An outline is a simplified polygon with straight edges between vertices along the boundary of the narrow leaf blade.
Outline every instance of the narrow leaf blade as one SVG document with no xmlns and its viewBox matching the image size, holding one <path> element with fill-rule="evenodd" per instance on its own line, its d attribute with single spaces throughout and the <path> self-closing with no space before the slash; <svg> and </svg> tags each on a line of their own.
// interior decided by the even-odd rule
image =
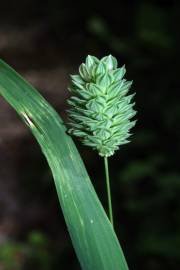
<svg viewBox="0 0 180 270">
<path fill-rule="evenodd" d="M 0 59 L 0 93 L 17 112 L 30 129 L 33 134 L 39 143 L 52 171 L 60 203 L 64 216 L 76 253 L 81 265 L 82 269 L 87 270 L 128 270 L 128 268 L 123 253 L 113 229 L 95 192 L 80 156 L 70 136 L 66 133 L 66 129 L 62 121 L 56 112 L 35 89 L 18 74 Z"/>
</svg>

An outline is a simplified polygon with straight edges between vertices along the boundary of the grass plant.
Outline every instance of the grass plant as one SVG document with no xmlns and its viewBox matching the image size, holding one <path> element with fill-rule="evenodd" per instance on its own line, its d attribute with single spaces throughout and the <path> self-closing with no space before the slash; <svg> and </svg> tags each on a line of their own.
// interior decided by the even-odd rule
<svg viewBox="0 0 180 270">
<path fill-rule="evenodd" d="M 68 133 L 66 127 L 57 113 L 52 107 L 39 93 L 36 89 L 35 89 L 14 70 L 0 59 L 0 94 L 16 111 L 20 117 L 29 128 L 37 140 L 47 160 L 52 172 L 60 204 L 71 239 L 82 269 L 87 270 L 129 270 L 120 245 L 112 225 L 109 220 L 96 194 L 81 158 L 71 137 Z M 106 171 L 107 187 L 109 184 L 109 179 L 107 159 L 108 155 L 104 154 L 104 158 Z M 111 209 L 110 186 L 108 195 L 111 222 L 113 222 Z M 115 140 L 112 148 L 109 153 L 113 152 L 117 147 Z M 107 147 L 104 147 L 100 153 L 106 153 Z"/>
</svg>

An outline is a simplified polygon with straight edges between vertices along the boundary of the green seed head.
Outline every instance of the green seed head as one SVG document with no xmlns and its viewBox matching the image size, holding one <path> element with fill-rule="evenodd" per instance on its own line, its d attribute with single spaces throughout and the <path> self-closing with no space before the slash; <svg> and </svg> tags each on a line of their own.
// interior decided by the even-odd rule
<svg viewBox="0 0 180 270">
<path fill-rule="evenodd" d="M 129 130 L 134 126 L 136 121 L 129 121 L 136 113 L 133 108 L 134 104 L 131 101 L 134 95 L 127 95 L 128 92 L 132 83 L 123 78 L 126 71 L 124 65 L 120 68 L 117 67 L 117 61 L 115 57 L 109 55 L 100 60 L 93 56 L 87 56 L 85 63 L 81 64 L 79 68 L 79 75 L 71 75 L 72 81 L 70 89 L 72 96 L 67 100 L 71 108 L 68 112 L 69 114 L 70 124 L 69 133 L 79 137 L 84 144 L 92 147 L 98 151 L 99 155 L 108 157 L 114 154 L 114 151 L 118 149 L 120 145 L 128 143 L 128 139 L 130 135 Z"/>
</svg>

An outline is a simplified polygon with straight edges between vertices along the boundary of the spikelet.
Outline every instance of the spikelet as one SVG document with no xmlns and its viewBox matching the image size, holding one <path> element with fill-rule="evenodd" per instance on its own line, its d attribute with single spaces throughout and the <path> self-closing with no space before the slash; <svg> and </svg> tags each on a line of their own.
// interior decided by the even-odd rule
<svg viewBox="0 0 180 270">
<path fill-rule="evenodd" d="M 69 133 L 78 137 L 79 137 L 84 145 L 90 146 L 98 151 L 99 155 L 107 157 L 113 155 L 116 149 L 118 151 L 119 146 L 128 143 L 128 139 L 130 135 L 129 130 L 134 126 L 136 121 L 130 121 L 131 119 L 136 113 L 133 108 L 134 104 L 131 101 L 134 95 L 127 95 L 132 83 L 123 78 L 126 71 L 124 66 L 117 68 L 117 61 L 115 57 L 109 55 L 100 60 L 93 56 L 87 56 L 85 63 L 82 63 L 79 68 L 79 75 L 71 75 L 72 83 L 70 89 L 72 95 L 68 100 L 68 104 L 72 107 L 68 111 L 70 122 Z"/>
</svg>

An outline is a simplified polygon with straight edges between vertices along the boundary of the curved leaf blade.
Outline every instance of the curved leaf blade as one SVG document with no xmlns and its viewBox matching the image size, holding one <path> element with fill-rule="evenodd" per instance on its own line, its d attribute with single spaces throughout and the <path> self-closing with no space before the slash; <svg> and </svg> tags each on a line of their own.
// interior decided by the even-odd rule
<svg viewBox="0 0 180 270">
<path fill-rule="evenodd" d="M 92 185 L 80 156 L 70 136 L 66 134 L 66 129 L 62 121 L 56 112 L 34 88 L 18 74 L 4 62 L 0 59 L 0 93 L 6 100 L 16 111 L 23 120 L 28 126 L 39 143 L 52 171 L 60 203 L 64 216 L 76 253 L 81 265 L 82 269 L 87 270 L 129 270 L 121 248 L 111 224 L 108 219 Z"/>
</svg>

